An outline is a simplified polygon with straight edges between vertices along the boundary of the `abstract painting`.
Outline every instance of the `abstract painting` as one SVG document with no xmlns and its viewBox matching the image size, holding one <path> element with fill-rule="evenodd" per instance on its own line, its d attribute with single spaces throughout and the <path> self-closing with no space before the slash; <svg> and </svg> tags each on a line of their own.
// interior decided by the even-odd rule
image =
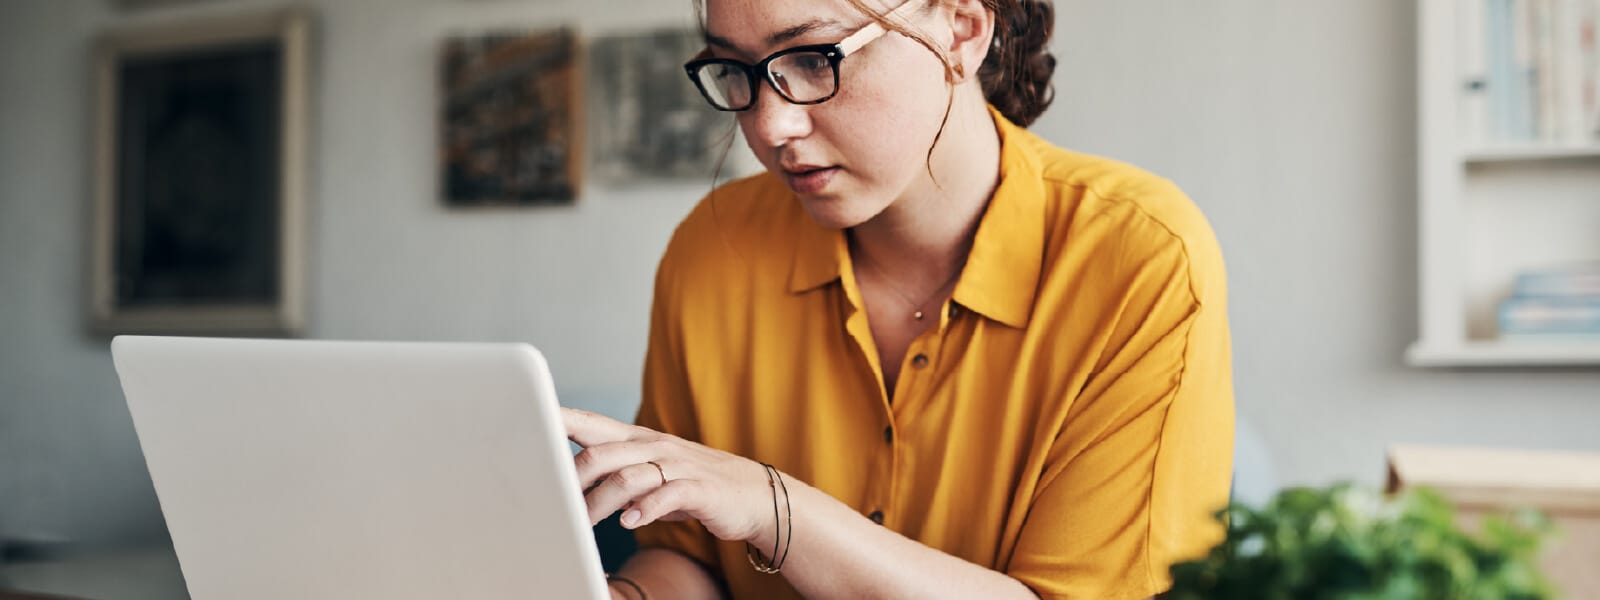
<svg viewBox="0 0 1600 600">
<path fill-rule="evenodd" d="M 442 85 L 441 180 L 446 204 L 453 207 L 566 205 L 576 201 L 581 171 L 580 89 L 577 38 L 568 28 L 547 31 L 491 34 L 452 38 L 446 42 L 442 60 Z"/>
<path fill-rule="evenodd" d="M 725 153 L 737 160 L 744 148 L 735 140 L 733 118 L 710 107 L 685 75 L 683 64 L 706 46 L 701 34 L 691 30 L 666 29 L 636 34 L 606 36 L 593 41 L 589 50 L 590 112 L 592 169 L 596 178 L 607 182 L 624 184 L 666 178 L 712 179 Z M 730 166 L 743 171 L 743 163 Z"/>
</svg>

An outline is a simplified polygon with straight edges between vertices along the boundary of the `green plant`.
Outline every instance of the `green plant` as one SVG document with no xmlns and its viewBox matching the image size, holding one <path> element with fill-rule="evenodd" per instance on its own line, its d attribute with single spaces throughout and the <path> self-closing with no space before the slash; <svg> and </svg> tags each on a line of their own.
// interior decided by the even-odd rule
<svg viewBox="0 0 1600 600">
<path fill-rule="evenodd" d="M 1438 494 L 1422 488 L 1390 499 L 1345 483 L 1324 489 L 1298 488 L 1285 490 L 1261 509 L 1235 504 L 1216 514 L 1228 526 L 1228 537 L 1204 558 L 1172 566 L 1173 589 L 1161 597 L 1166 600 L 1224 599 L 1301 600 L 1514 600 L 1551 598 L 1553 592 L 1537 566 L 1539 546 L 1553 528 L 1547 519 L 1533 510 L 1486 518 L 1478 535 L 1470 534 L 1458 526 L 1453 507 Z"/>
</svg>

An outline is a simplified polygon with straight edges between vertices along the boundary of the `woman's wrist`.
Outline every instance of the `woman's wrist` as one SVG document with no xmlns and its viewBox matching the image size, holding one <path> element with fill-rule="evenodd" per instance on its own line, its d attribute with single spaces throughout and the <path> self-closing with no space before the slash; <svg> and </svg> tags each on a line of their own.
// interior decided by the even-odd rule
<svg viewBox="0 0 1600 600">
<path fill-rule="evenodd" d="M 628 600 L 649 600 L 649 597 L 638 583 L 629 578 L 617 575 L 607 574 L 607 586 L 613 598 L 622 598 Z"/>
<path fill-rule="evenodd" d="M 767 574 L 778 574 L 786 561 L 793 532 L 793 511 L 787 481 L 776 468 L 769 464 L 761 463 L 766 475 L 771 499 L 773 531 L 773 544 L 770 551 L 763 556 L 763 551 L 750 542 L 746 541 L 746 552 L 749 563 L 756 571 Z"/>
<path fill-rule="evenodd" d="M 802 518 L 803 510 L 800 497 L 807 485 L 774 468 L 772 473 L 775 478 L 770 486 L 764 474 L 761 493 L 751 496 L 750 509 L 754 517 L 751 535 L 742 540 L 760 551 L 763 558 L 770 562 L 779 558 L 785 553 L 783 547 L 789 540 L 793 531 L 793 521 Z M 770 556 L 776 545 L 779 556 Z M 778 516 L 774 517 L 775 506 Z"/>
</svg>

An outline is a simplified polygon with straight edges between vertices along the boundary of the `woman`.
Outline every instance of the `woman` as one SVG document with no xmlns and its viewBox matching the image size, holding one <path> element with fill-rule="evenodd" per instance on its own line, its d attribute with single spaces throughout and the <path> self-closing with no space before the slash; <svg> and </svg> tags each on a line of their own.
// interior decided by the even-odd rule
<svg viewBox="0 0 1600 600">
<path fill-rule="evenodd" d="M 594 522 L 619 511 L 644 548 L 611 581 L 619 598 L 805 597 L 824 598 L 1146 598 L 1165 589 L 1169 564 L 1204 553 L 1223 533 L 1209 515 L 1228 500 L 1233 414 L 1223 264 L 1212 232 L 1193 204 L 1173 184 L 1129 166 L 1056 148 L 1025 130 L 1049 102 L 1051 6 L 1039 0 L 705 0 L 706 52 L 685 67 L 714 108 L 732 111 L 766 173 L 715 189 L 680 225 L 659 267 L 642 403 L 636 427 L 575 410 L 564 413 L 571 438 L 586 448 L 575 460 Z"/>
</svg>

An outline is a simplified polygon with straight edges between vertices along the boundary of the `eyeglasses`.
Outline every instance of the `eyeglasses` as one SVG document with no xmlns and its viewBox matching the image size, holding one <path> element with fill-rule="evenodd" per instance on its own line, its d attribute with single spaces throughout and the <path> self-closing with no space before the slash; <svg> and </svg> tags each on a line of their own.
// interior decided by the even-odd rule
<svg viewBox="0 0 1600 600">
<path fill-rule="evenodd" d="M 763 79 L 786 101 L 799 105 L 813 105 L 825 102 L 837 95 L 839 84 L 839 66 L 842 60 L 885 35 L 886 29 L 875 20 L 838 43 L 800 46 L 779 51 L 752 65 L 726 58 L 706 58 L 693 60 L 684 66 L 687 74 L 710 104 L 720 111 L 745 111 L 753 106 L 758 95 L 758 87 Z M 890 20 L 903 20 L 914 6 L 920 4 L 917 0 L 908 0 L 884 17 Z"/>
</svg>

